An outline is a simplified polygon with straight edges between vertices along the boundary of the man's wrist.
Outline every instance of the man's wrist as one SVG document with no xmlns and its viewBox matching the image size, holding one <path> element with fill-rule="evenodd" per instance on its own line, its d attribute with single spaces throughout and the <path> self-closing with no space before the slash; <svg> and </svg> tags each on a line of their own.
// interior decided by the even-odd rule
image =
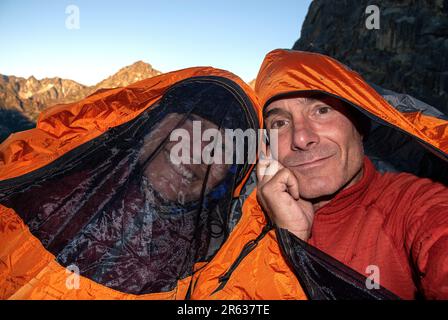
<svg viewBox="0 0 448 320">
<path fill-rule="evenodd" d="M 291 233 L 295 235 L 297 237 L 306 242 L 307 241 L 309 240 L 310 236 L 310 231 L 302 230 L 296 230 L 289 228 L 280 226 L 280 228 L 286 229 L 287 230 Z"/>
</svg>

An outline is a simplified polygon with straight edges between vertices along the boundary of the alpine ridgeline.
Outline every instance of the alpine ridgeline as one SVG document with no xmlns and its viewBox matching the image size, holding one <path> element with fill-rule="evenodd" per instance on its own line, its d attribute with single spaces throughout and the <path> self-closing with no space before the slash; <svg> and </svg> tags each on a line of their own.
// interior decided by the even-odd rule
<svg viewBox="0 0 448 320">
<path fill-rule="evenodd" d="M 27 79 L 19 77 L 13 76 L 0 75 L 0 142 L 7 138 L 11 133 L 26 130 L 34 127 L 38 116 L 42 110 L 50 106 L 63 103 L 68 103 L 80 100 L 85 97 L 100 89 L 126 86 L 135 82 L 161 74 L 161 72 L 154 69 L 151 65 L 141 61 L 139 61 L 131 65 L 123 68 L 113 75 L 93 86 L 85 86 L 74 81 L 58 78 L 47 78 L 39 80 L 32 76 Z"/>
</svg>

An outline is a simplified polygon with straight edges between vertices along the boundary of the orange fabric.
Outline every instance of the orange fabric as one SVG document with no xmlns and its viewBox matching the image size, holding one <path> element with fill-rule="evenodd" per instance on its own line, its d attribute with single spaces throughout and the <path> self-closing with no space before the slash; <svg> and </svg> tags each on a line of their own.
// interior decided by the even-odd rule
<svg viewBox="0 0 448 320">
<path fill-rule="evenodd" d="M 64 105 L 57 105 L 47 109 L 40 115 L 36 128 L 26 131 L 13 134 L 0 145 L 0 180 L 6 180 L 28 173 L 45 166 L 71 150 L 97 137 L 111 128 L 128 122 L 156 103 L 169 88 L 178 82 L 188 78 L 206 76 L 215 76 L 224 77 L 237 83 L 245 92 L 254 106 L 261 126 L 262 116 L 252 89 L 238 77 L 226 71 L 207 67 L 198 67 L 178 71 L 143 80 L 124 88 L 101 90 L 78 102 Z M 170 292 L 136 295 L 122 293 L 98 284 L 81 276 L 79 289 L 70 289 L 65 285 L 69 275 L 65 268 L 57 263 L 54 256 L 47 251 L 37 238 L 32 235 L 22 220 L 13 210 L 0 206 L 0 299 L 181 299 L 185 297 L 191 277 L 180 280 L 176 289 Z M 235 191 L 235 195 L 239 195 L 241 188 L 248 175 Z"/>
<path fill-rule="evenodd" d="M 229 238 L 209 264 L 192 277 L 193 288 L 191 298 L 199 300 L 203 299 L 218 300 L 247 300 L 252 299 L 275 300 L 306 300 L 306 296 L 297 279 L 286 263 L 282 255 L 273 229 L 259 242 L 257 247 L 245 257 L 238 266 L 223 289 L 213 293 L 219 286 L 219 277 L 223 275 L 237 258 L 246 243 L 256 238 L 261 232 L 266 222 L 264 215 L 256 200 L 256 190 L 254 190 L 243 205 L 243 216 Z"/>
<path fill-rule="evenodd" d="M 373 115 L 415 136 L 448 154 L 448 122 L 436 118 L 419 114 L 403 114 L 395 109 L 379 94 L 362 79 L 360 75 L 352 71 L 337 61 L 325 55 L 307 52 L 288 50 L 274 50 L 267 55 L 262 65 L 257 78 L 255 90 L 263 108 L 271 99 L 279 95 L 293 92 L 308 91 L 321 91 L 341 98 L 363 109 Z"/>
</svg>

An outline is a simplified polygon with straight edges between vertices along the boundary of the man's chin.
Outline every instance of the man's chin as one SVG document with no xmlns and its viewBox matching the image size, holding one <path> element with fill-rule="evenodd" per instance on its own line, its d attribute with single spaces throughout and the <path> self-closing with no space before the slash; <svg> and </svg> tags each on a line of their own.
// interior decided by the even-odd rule
<svg viewBox="0 0 448 320">
<path fill-rule="evenodd" d="M 339 189 L 324 181 L 304 181 L 303 183 L 299 183 L 299 192 L 301 198 L 308 201 L 313 202 L 318 199 L 329 198 L 333 197 L 334 195 Z"/>
</svg>

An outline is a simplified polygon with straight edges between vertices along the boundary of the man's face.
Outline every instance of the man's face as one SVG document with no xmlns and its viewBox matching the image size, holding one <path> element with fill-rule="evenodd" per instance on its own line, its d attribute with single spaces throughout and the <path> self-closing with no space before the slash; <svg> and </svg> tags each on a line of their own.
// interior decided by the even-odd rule
<svg viewBox="0 0 448 320">
<path fill-rule="evenodd" d="M 278 161 L 293 172 L 299 181 L 299 191 L 302 197 L 309 200 L 332 195 L 341 189 L 352 185 L 362 177 L 363 153 L 362 138 L 347 114 L 347 107 L 344 107 L 341 101 L 328 97 L 314 99 L 310 98 L 288 98 L 275 101 L 267 106 L 265 113 L 265 122 L 268 130 L 278 129 Z"/>
<path fill-rule="evenodd" d="M 185 114 L 172 113 L 167 116 L 145 137 L 143 149 L 140 158 L 141 164 L 167 139 L 163 147 L 145 168 L 144 173 L 156 191 L 167 200 L 173 201 L 177 201 L 181 203 L 199 199 L 203 190 L 204 183 L 207 183 L 206 190 L 210 190 L 223 180 L 230 166 L 223 164 L 217 164 L 207 165 L 202 160 L 200 164 L 193 164 L 193 121 L 200 121 L 202 130 L 215 129 L 219 127 L 212 122 L 195 115 L 192 115 L 182 123 Z M 170 140 L 169 136 L 174 129 L 184 129 L 190 139 L 180 141 L 183 143 L 190 143 L 190 155 L 191 161 L 186 164 L 175 164 L 171 158 L 171 151 L 174 145 L 180 142 Z M 200 142 L 201 150 L 211 142 Z M 208 169 L 210 173 L 206 177 Z M 216 146 L 220 148 L 223 146 Z"/>
</svg>

